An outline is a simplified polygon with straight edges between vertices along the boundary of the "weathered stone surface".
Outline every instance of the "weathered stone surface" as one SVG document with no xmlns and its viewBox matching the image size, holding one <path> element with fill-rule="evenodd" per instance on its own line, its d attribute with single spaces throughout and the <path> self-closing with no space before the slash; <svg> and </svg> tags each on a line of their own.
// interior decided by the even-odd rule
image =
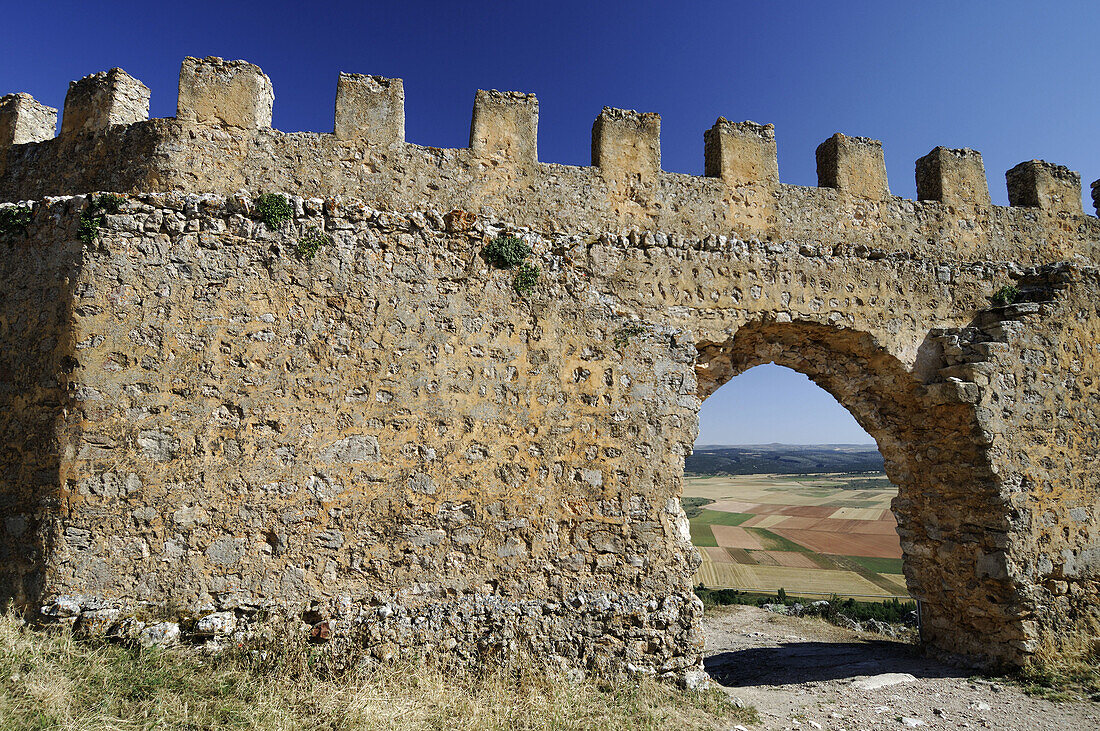
<svg viewBox="0 0 1100 731">
<path fill-rule="evenodd" d="M 61 136 L 69 136 L 77 133 L 101 131 L 113 125 L 126 125 L 148 120 L 150 89 L 118 67 L 108 71 L 96 73 L 70 83 L 65 99 L 61 128 Z"/>
<path fill-rule="evenodd" d="M 366 75 L 341 73 L 338 80 L 336 101 L 334 134 L 340 140 L 362 140 L 372 146 L 391 147 L 405 142 L 404 92 L 402 80 Z"/>
<path fill-rule="evenodd" d="M 28 94 L 18 93 L 0 97 L 0 149 L 6 148 L 12 145 L 43 141 L 54 137 L 56 129 L 57 110 L 39 103 Z"/>
<path fill-rule="evenodd" d="M 0 193 L 17 201 L 56 192 L 88 192 L 105 180 L 130 193 L 91 245 L 77 237 L 85 197 L 43 199 L 33 205 L 31 225 L 1 262 L 0 469 L 6 518 L 0 538 L 0 595 L 35 609 L 70 595 L 80 613 L 120 610 L 109 632 L 138 641 L 146 625 L 125 613 L 150 604 L 232 614 L 244 633 L 258 609 L 288 609 L 327 631 L 330 645 L 364 649 L 380 659 L 428 646 L 471 660 L 525 649 L 566 668 L 684 674 L 700 663 L 699 605 L 690 581 L 698 562 L 678 498 L 702 400 L 745 368 L 774 361 L 807 374 L 844 404 L 877 441 L 900 493 L 895 504 L 910 591 L 922 601 L 924 638 L 930 646 L 983 661 L 1022 663 L 1043 632 L 1067 629 L 1100 607 L 1100 492 L 1096 480 L 1100 273 L 1094 268 L 1100 223 L 1077 210 L 952 204 L 941 158 L 941 201 L 913 202 L 887 195 L 878 146 L 846 137 L 832 145 L 836 190 L 747 181 L 719 126 L 714 178 L 660 172 L 657 116 L 607 110 L 593 131 L 598 169 L 509 161 L 515 146 L 486 142 L 483 150 L 442 150 L 316 135 L 155 120 L 88 133 L 95 163 L 78 167 L 65 156 L 79 148 L 64 138 L 11 147 Z M 523 237 L 542 274 L 526 298 L 480 256 L 484 244 L 501 234 Z M 274 231 L 251 218 L 256 193 L 291 192 L 292 219 Z M 311 259 L 298 255 L 298 240 L 315 229 L 331 238 Z M 759 171 L 769 170 L 768 131 L 739 126 L 735 134 L 757 134 Z M 992 305 L 1006 284 L 1020 291 L 1020 302 Z"/>
<path fill-rule="evenodd" d="M 496 157 L 522 164 L 533 164 L 537 162 L 538 103 L 535 95 L 516 92 L 502 92 L 494 90 L 480 90 L 476 93 L 471 125 L 470 148 L 473 154 L 480 157 Z"/>
<path fill-rule="evenodd" d="M 271 127 L 274 93 L 270 79 L 255 65 L 242 61 L 229 61 L 216 57 L 199 58 L 187 57 L 181 65 L 176 119 L 186 123 L 253 129 L 262 129 Z"/>
<path fill-rule="evenodd" d="M 609 177 L 620 177 L 636 174 L 652 176 L 659 172 L 661 164 L 660 141 L 660 116 L 655 113 L 646 113 L 605 107 L 594 123 L 592 133 L 592 164 Z"/>
<path fill-rule="evenodd" d="M 940 146 L 916 161 L 917 199 L 938 201 L 954 206 L 975 206 L 990 207 L 991 201 L 984 166 L 980 152 L 967 149 L 951 149 Z"/>
<path fill-rule="evenodd" d="M 816 152 L 819 186 L 837 189 L 851 195 L 880 201 L 889 195 L 883 150 L 880 141 L 864 137 L 851 137 L 837 133 L 821 144 Z"/>
<path fill-rule="evenodd" d="M 750 121 L 735 123 L 720 117 L 712 128 L 704 134 L 705 176 L 719 177 L 732 186 L 760 184 L 775 188 L 779 183 L 774 125 L 761 125 Z"/>
<path fill-rule="evenodd" d="M 1017 165 L 1006 173 L 1010 205 L 1036 207 L 1052 211 L 1074 214 L 1082 214 L 1080 174 L 1065 167 L 1040 160 L 1031 160 Z"/>
</svg>

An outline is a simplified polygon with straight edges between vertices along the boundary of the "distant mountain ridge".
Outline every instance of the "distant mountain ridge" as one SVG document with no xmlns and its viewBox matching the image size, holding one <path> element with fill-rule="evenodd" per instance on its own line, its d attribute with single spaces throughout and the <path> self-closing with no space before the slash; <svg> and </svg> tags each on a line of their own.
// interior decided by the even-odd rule
<svg viewBox="0 0 1100 731">
<path fill-rule="evenodd" d="M 773 443 L 758 445 L 698 445 L 690 456 L 685 459 L 685 473 L 698 475 L 741 474 L 803 474 L 845 472 L 880 472 L 884 470 L 883 458 L 874 445 L 845 444 L 791 445 Z"/>
</svg>

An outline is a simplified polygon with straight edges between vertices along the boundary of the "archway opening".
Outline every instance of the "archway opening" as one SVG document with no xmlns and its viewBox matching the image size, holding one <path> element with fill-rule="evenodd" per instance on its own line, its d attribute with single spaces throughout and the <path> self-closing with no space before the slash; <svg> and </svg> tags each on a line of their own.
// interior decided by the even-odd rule
<svg viewBox="0 0 1100 731">
<path fill-rule="evenodd" d="M 884 563 L 874 573 L 885 575 L 921 604 L 920 635 L 923 642 L 943 653 L 994 659 L 1011 656 L 1023 636 L 1020 596 L 1005 567 L 1005 540 L 1012 514 L 986 451 L 991 438 L 978 424 L 974 405 L 951 380 L 934 337 L 911 344 L 836 324 L 773 318 L 743 324 L 726 339 L 697 341 L 697 393 L 704 402 L 734 377 L 760 365 L 774 364 L 798 371 L 834 398 L 875 442 L 881 455 L 884 473 L 899 491 L 891 504 L 901 551 L 903 580 Z M 749 526 L 785 537 L 766 521 Z M 859 557 L 859 553 L 845 547 L 830 555 Z"/>
<path fill-rule="evenodd" d="M 801 606 L 837 598 L 884 605 L 878 617 L 904 624 L 913 608 L 902 570 L 902 550 L 891 505 L 899 490 L 885 475 L 883 459 L 873 438 L 837 400 L 800 372 L 772 363 L 755 366 L 732 378 L 706 398 L 701 409 L 694 452 L 685 461 L 683 502 L 701 562 L 694 581 L 714 598 L 751 602 L 781 593 Z M 713 593 L 722 589 L 739 591 L 745 596 Z M 871 607 L 859 607 L 859 613 L 869 614 Z"/>
</svg>

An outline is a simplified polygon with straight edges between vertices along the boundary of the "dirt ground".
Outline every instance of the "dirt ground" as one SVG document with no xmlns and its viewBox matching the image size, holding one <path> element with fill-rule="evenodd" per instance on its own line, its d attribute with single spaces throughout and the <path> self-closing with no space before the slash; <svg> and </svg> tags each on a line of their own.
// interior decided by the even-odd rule
<svg viewBox="0 0 1100 731">
<path fill-rule="evenodd" d="M 786 617 L 753 607 L 733 606 L 708 609 L 704 617 L 706 636 L 706 667 L 711 677 L 733 697 L 759 709 L 762 729 L 819 729 L 857 731 L 868 729 L 975 729 L 1089 731 L 1100 729 L 1100 702 L 1056 702 L 1030 697 L 1014 684 L 974 677 L 971 672 L 926 658 L 915 647 L 869 634 L 840 628 L 816 619 Z"/>
</svg>

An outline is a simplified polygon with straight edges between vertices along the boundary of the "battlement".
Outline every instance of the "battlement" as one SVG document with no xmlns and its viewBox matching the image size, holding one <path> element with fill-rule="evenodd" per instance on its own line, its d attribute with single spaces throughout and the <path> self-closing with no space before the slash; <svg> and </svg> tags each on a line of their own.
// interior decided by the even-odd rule
<svg viewBox="0 0 1100 731">
<path fill-rule="evenodd" d="M 732 235 L 769 240 L 799 239 L 812 230 L 814 240 L 867 243 L 892 251 L 891 235 L 900 225 L 920 232 L 906 241 L 935 239 L 953 242 L 959 257 L 1019 259 L 1083 255 L 1093 260 L 1100 228 L 1081 208 L 1079 174 L 1041 160 L 1022 163 L 1006 173 L 1010 207 L 992 206 L 981 154 L 939 146 L 916 162 L 917 202 L 890 195 L 883 144 L 873 139 L 836 134 L 817 147 L 818 188 L 786 185 L 779 180 L 774 126 L 720 119 L 704 135 L 704 176 L 682 175 L 661 170 L 660 115 L 604 107 L 592 126 L 592 168 L 539 162 L 537 145 L 538 101 L 532 94 L 481 89 L 474 97 L 469 148 L 443 150 L 405 142 L 404 88 L 401 79 L 343 73 L 338 76 L 332 133 L 283 133 L 271 128 L 274 87 L 260 68 L 244 61 L 187 57 L 181 67 L 176 117 L 148 120 L 149 89 L 118 68 L 71 83 L 58 137 L 52 137 L 53 111 L 23 94 L 0 99 L 0 202 L 95 191 L 228 193 L 278 190 L 307 197 L 347 195 L 397 208 L 418 208 L 428 197 L 447 209 L 489 206 L 508 219 L 510 210 L 540 208 L 547 224 L 594 231 L 660 228 L 689 235 Z M 1047 241 L 1048 250 L 1036 253 L 1030 244 L 1005 251 L 988 233 L 1018 227 L 1033 232 L 1023 238 Z M 835 233 L 821 222 L 846 221 Z M 991 222 L 977 227 L 959 220 Z"/>
</svg>

